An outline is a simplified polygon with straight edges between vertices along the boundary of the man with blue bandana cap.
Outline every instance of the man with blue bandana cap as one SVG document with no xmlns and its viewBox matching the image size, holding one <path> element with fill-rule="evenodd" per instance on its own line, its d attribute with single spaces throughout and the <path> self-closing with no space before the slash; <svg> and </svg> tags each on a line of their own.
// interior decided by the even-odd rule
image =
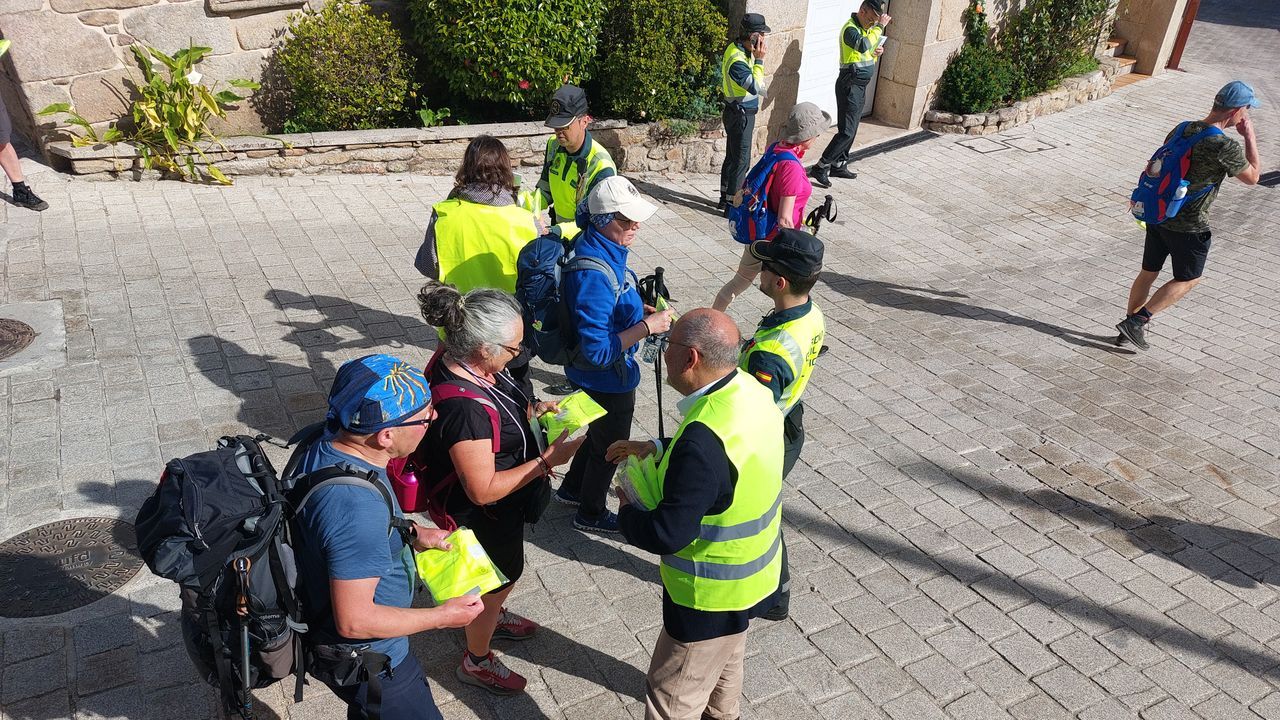
<svg viewBox="0 0 1280 720">
<path fill-rule="evenodd" d="M 409 651 L 408 635 L 430 629 L 466 626 L 483 608 L 478 596 L 457 597 L 435 608 L 412 608 L 415 568 L 412 550 L 447 549 L 446 532 L 414 524 L 408 542 L 400 532 L 389 532 L 388 506 L 381 494 L 355 484 L 320 487 L 298 515 L 300 584 L 313 643 L 339 650 L 338 655 L 358 653 L 379 678 L 372 693 L 369 680 L 346 686 L 327 681 L 333 691 L 348 704 L 348 720 L 366 718 L 372 712 L 387 720 L 441 720 L 419 661 Z M 338 371 L 329 395 L 326 433 L 307 450 L 299 469 L 305 473 L 335 466 L 349 466 L 356 476 L 373 471 L 389 492 L 397 517 L 404 517 L 394 498 L 385 469 L 390 459 L 408 456 L 417 447 L 434 415 L 428 384 L 421 372 L 399 359 L 381 353 L 346 362 Z M 376 662 L 386 655 L 386 670 L 378 672 Z"/>
</svg>

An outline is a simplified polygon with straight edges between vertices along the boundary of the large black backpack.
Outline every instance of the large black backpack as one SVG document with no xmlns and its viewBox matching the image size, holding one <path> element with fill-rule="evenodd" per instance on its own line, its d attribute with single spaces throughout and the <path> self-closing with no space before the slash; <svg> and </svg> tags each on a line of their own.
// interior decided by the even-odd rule
<svg viewBox="0 0 1280 720">
<path fill-rule="evenodd" d="M 227 710 L 252 720 L 252 689 L 270 686 L 293 673 L 295 677 L 295 701 L 301 700 L 305 672 L 332 681 L 332 674 L 317 673 L 315 657 L 325 650 L 306 642 L 307 614 L 298 592 L 298 569 L 294 554 L 295 540 L 294 515 L 319 487 L 338 484 L 363 486 L 383 496 L 389 510 L 389 531 L 404 531 L 412 524 L 396 515 L 391 495 L 373 473 L 339 465 L 303 475 L 297 471 L 307 447 L 321 436 L 322 422 L 299 431 L 284 447 L 297 445 L 283 472 L 277 474 L 260 444 L 271 440 L 266 435 L 222 437 L 215 449 L 168 462 L 154 494 L 144 502 L 134 522 L 140 553 L 152 572 L 179 584 L 182 601 L 182 624 L 187 650 L 202 677 L 218 689 Z M 358 665 L 342 685 L 369 680 L 372 701 L 379 668 Z"/>
</svg>

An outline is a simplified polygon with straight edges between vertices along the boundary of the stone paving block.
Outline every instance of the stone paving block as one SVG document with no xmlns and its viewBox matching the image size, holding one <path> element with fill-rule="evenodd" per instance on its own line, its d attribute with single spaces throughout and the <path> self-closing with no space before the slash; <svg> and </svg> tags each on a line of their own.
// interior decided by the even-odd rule
<svg viewBox="0 0 1280 720">
<path fill-rule="evenodd" d="M 790 681 L 780 668 L 766 656 L 762 654 L 746 659 L 744 663 L 744 697 L 750 702 L 754 704 L 761 702 L 791 689 Z"/>
<path fill-rule="evenodd" d="M 1007 661 L 1025 675 L 1031 677 L 1051 669 L 1062 661 L 1049 651 L 1038 641 L 1025 632 L 1019 632 L 991 643 L 991 647 Z"/>
<path fill-rule="evenodd" d="M 1169 698 L 1151 707 L 1144 709 L 1141 713 L 1142 720 L 1198 720 L 1198 716 L 1191 711 L 1187 706 L 1173 698 Z"/>
<path fill-rule="evenodd" d="M 868 634 L 868 638 L 878 646 L 883 653 L 900 666 L 904 666 L 929 655 L 933 652 L 929 645 L 924 642 L 914 630 L 904 623 L 899 623 Z"/>
<path fill-rule="evenodd" d="M 958 668 L 938 653 L 924 659 L 906 666 L 904 669 L 941 705 L 955 699 L 974 688 Z"/>
<path fill-rule="evenodd" d="M 793 686 L 807 702 L 814 704 L 834 698 L 847 692 L 853 688 L 848 679 L 838 671 L 835 665 L 823 655 L 817 655 L 783 666 L 783 671 L 790 680 Z"/>
<path fill-rule="evenodd" d="M 1087 676 L 1091 677 L 1095 674 L 1111 667 L 1120 661 L 1117 657 L 1092 638 L 1082 633 L 1077 632 L 1053 643 L 1049 646 L 1055 653 L 1069 664 Z"/>
<path fill-rule="evenodd" d="M 1093 676 L 1094 681 L 1107 692 L 1109 696 L 1123 703 L 1131 708 L 1138 709 L 1152 705 L 1167 696 L 1165 692 L 1136 668 L 1122 664 Z"/>
<path fill-rule="evenodd" d="M 901 669 L 887 659 L 878 657 L 856 666 L 845 673 L 866 697 L 879 706 L 916 688 L 914 680 Z"/>
<path fill-rule="evenodd" d="M 1019 703 L 1009 708 L 1009 714 L 1018 720 L 1055 720 L 1069 717 L 1060 705 L 1046 695 L 1040 694 Z"/>
<path fill-rule="evenodd" d="M 9 662 L 6 657 L 6 665 L 0 675 L 0 699 L 6 706 L 17 701 L 44 695 L 67 686 L 66 657 L 61 651 L 54 652 L 18 662 Z"/>
<path fill-rule="evenodd" d="M 884 708 L 887 714 L 895 720 L 928 720 L 945 718 L 942 712 L 923 691 L 918 690 L 884 704 Z"/>
<path fill-rule="evenodd" d="M 855 690 L 824 703 L 819 704 L 816 709 L 824 720 L 882 720 L 886 717 L 875 705 L 859 692 Z"/>
<path fill-rule="evenodd" d="M 1035 687 L 1018 671 L 1002 659 L 995 659 L 967 671 L 967 675 L 973 683 L 1002 707 L 1008 707 L 1035 694 Z"/>
<path fill-rule="evenodd" d="M 1145 669 L 1143 673 L 1180 702 L 1189 705 L 1194 705 L 1214 694 L 1214 689 L 1201 677 L 1177 660 L 1170 659 Z"/>
<path fill-rule="evenodd" d="M 1194 712 L 1207 720 L 1256 720 L 1260 717 L 1235 700 L 1224 694 L 1218 694 L 1208 700 L 1193 707 Z"/>
<path fill-rule="evenodd" d="M 1222 660 L 1202 669 L 1198 673 L 1216 689 L 1226 692 L 1229 696 L 1246 705 L 1250 705 L 1266 696 L 1271 690 L 1271 686 L 1230 661 Z"/>
</svg>

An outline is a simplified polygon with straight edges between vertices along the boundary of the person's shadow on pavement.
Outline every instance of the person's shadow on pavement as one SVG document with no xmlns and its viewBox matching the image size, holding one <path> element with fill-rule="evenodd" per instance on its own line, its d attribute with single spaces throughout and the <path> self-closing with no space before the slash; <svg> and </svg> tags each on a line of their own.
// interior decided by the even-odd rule
<svg viewBox="0 0 1280 720">
<path fill-rule="evenodd" d="M 970 320 L 1001 323 L 1028 328 L 1053 337 L 1060 338 L 1073 345 L 1120 354 L 1134 354 L 1134 351 L 1120 348 L 1115 345 L 1115 335 L 1095 335 L 1024 317 L 1006 311 L 956 301 L 948 298 L 969 297 L 954 291 L 940 291 L 860 278 L 824 270 L 820 279 L 831 289 L 841 294 L 878 306 Z"/>
</svg>

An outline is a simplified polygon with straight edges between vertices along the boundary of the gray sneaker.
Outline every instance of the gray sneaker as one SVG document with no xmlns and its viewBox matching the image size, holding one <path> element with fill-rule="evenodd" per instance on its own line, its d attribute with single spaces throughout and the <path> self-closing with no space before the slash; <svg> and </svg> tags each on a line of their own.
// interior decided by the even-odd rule
<svg viewBox="0 0 1280 720">
<path fill-rule="evenodd" d="M 1116 327 L 1122 336 L 1130 341 L 1138 348 L 1142 350 L 1149 350 L 1149 345 L 1145 339 L 1145 327 L 1146 323 L 1136 315 L 1131 315 L 1123 321 L 1117 324 Z"/>
</svg>

